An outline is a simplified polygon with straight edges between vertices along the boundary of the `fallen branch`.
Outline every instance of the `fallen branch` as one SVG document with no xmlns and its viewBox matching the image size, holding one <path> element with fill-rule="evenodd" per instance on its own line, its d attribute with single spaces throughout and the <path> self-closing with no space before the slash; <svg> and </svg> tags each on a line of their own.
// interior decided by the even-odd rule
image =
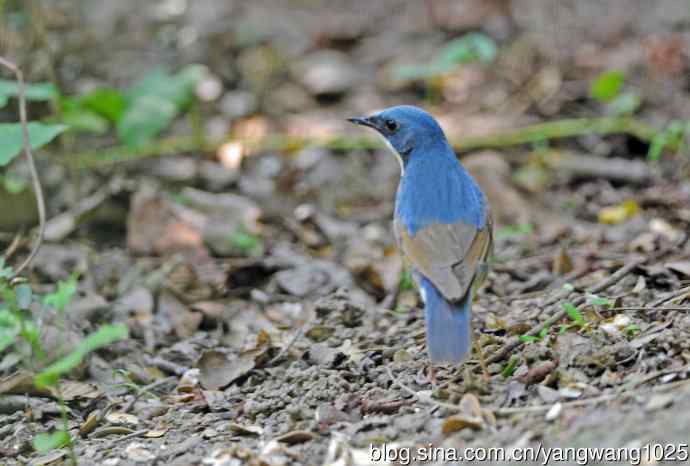
<svg viewBox="0 0 690 466">
<path fill-rule="evenodd" d="M 627 117 L 621 118 L 603 117 L 591 118 L 565 119 L 531 125 L 516 129 L 479 136 L 473 136 L 451 140 L 451 144 L 458 153 L 479 149 L 499 148 L 540 142 L 548 140 L 589 135 L 629 134 L 645 142 L 651 142 L 658 130 L 639 120 Z M 193 136 L 163 139 L 135 148 L 121 146 L 75 154 L 61 160 L 67 165 L 78 168 L 94 168 L 152 157 L 190 152 L 216 152 L 225 141 L 217 143 L 206 143 Z M 239 140 L 251 151 L 290 151 L 313 146 L 345 151 L 376 149 L 384 147 L 379 139 L 363 136 L 334 137 L 329 139 L 319 139 L 274 135 L 257 140 Z"/>
<path fill-rule="evenodd" d="M 22 128 L 23 144 L 24 152 L 29 168 L 34 192 L 36 199 L 39 221 L 39 226 L 38 233 L 30 253 L 27 257 L 17 268 L 15 272 L 15 276 L 19 276 L 24 269 L 30 264 L 40 249 L 43 239 L 46 221 L 45 203 L 42 186 L 39 179 L 30 144 L 28 126 L 25 93 L 25 85 L 22 71 L 12 62 L 0 56 L 0 64 L 14 73 L 17 80 L 17 88 L 20 123 Z"/>
</svg>

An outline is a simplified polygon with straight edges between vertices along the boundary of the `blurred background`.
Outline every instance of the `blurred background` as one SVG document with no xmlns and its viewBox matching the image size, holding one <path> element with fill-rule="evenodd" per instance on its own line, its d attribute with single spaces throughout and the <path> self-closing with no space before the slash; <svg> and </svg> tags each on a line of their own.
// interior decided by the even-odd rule
<svg viewBox="0 0 690 466">
<path fill-rule="evenodd" d="M 528 299 L 576 280 L 582 288 L 600 282 L 605 270 L 628 259 L 656 253 L 681 239 L 690 226 L 690 166 L 686 139 L 690 125 L 690 3 L 680 0 L 423 0 L 282 0 L 0 0 L 0 55 L 15 62 L 24 71 L 29 120 L 37 124 L 32 137 L 47 203 L 46 239 L 32 266 L 31 281 L 43 290 L 79 271 L 78 295 L 70 305 L 78 334 L 98 322 L 126 322 L 132 335 L 129 344 L 189 368 L 205 347 L 196 336 L 213 337 L 234 351 L 253 343 L 262 329 L 279 342 L 313 310 L 313 302 L 343 287 L 357 305 L 394 311 L 395 328 L 420 324 L 417 314 L 402 318 L 419 304 L 389 228 L 400 167 L 375 136 L 345 121 L 396 104 L 420 105 L 438 118 L 462 161 L 486 191 L 497 221 L 495 265 L 478 307 L 482 328 L 499 335 L 518 335 L 530 328 L 522 320 L 540 317 L 529 304 L 511 305 L 513 297 Z M 38 216 L 17 128 L 4 127 L 0 192 L 2 242 L 8 264 L 27 256 Z M 642 267 L 616 305 L 639 306 L 661 293 L 679 289 L 690 281 L 687 245 L 671 261 Z M 385 342 L 393 334 L 379 322 L 357 337 L 350 329 L 318 327 L 312 340 Z M 17 123 L 17 91 L 12 73 L 4 72 L 0 84 L 0 121 Z M 637 331 L 655 325 L 653 315 L 635 316 L 621 328 Z M 123 352 L 106 364 L 135 366 Z M 92 377 L 111 380 L 92 366 Z M 423 345 L 421 333 L 408 340 Z"/>
</svg>

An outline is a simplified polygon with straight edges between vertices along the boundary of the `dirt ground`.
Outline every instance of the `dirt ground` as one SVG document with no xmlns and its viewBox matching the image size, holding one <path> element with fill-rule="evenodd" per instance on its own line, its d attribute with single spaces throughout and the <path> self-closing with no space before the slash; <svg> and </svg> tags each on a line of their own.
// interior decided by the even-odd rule
<svg viewBox="0 0 690 466">
<path fill-rule="evenodd" d="M 646 161 L 649 142 L 628 134 L 586 135 L 554 141 L 464 152 L 459 157 L 486 192 L 497 220 L 493 267 L 474 304 L 473 326 L 478 346 L 462 367 L 439 367 L 437 387 L 428 379 L 423 312 L 389 228 L 400 167 L 384 148 L 307 146 L 264 147 L 230 165 L 221 151 L 187 150 L 78 170 L 68 160 L 113 145 L 108 136 L 79 136 L 41 152 L 38 166 L 48 194 L 49 219 L 72 212 L 75 226 L 62 234 L 58 222 L 32 265 L 31 282 L 43 290 L 79 271 L 79 295 L 66 309 L 70 345 L 101 323 L 126 322 L 131 337 L 93 355 L 63 383 L 79 464 L 124 465 L 324 465 L 397 464 L 390 455 L 432 446 L 465 453 L 471 448 L 502 448 L 605 447 L 639 449 L 661 444 L 667 460 L 646 459 L 641 464 L 687 464 L 690 402 L 690 163 L 686 153 L 667 153 L 657 164 Z M 345 119 L 404 102 L 420 105 L 437 115 L 452 142 L 550 120 L 601 115 L 603 105 L 588 98 L 589 82 L 606 69 L 620 69 L 643 102 L 636 117 L 658 127 L 690 117 L 690 9 L 682 1 L 630 2 L 524 0 L 348 1 L 284 1 L 169 0 L 151 1 L 31 1 L 37 12 L 31 28 L 6 36 L 4 46 L 33 82 L 54 78 L 68 95 L 102 84 L 125 86 L 157 64 L 175 69 L 191 63 L 205 64 L 211 73 L 196 109 L 206 135 L 280 134 L 288 138 L 362 137 Z M 32 438 L 61 424 L 56 399 L 25 390 L 26 370 L 18 360 L 0 355 L 0 464 L 69 464 L 69 451 L 34 452 Z M 464 64 L 439 83 L 402 83 L 394 78 L 395 67 L 427 62 L 446 41 L 473 30 L 494 38 L 500 50 L 494 64 Z M 2 224 L 10 239 L 27 221 L 9 212 Z M 188 135 L 196 120 L 182 116 L 168 135 Z M 389 460 L 376 461 L 372 448 L 389 448 Z M 410 464 L 452 464 L 451 459 L 440 458 Z M 483 464 L 532 464 L 508 459 Z M 9 107 L 2 109 L 3 122 L 14 118 Z M 86 215 L 77 212 L 88 201 L 94 201 Z M 48 110 L 31 108 L 37 119 Z M 617 464 L 594 459 L 587 464 Z"/>
</svg>

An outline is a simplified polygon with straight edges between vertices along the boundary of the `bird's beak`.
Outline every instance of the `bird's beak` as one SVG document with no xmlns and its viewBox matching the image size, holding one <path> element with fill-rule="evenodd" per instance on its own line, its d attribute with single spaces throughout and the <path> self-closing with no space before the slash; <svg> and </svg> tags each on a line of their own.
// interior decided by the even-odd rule
<svg viewBox="0 0 690 466">
<path fill-rule="evenodd" d="M 356 117 L 352 118 L 348 118 L 347 120 L 352 123 L 359 125 L 373 128 L 378 130 L 378 128 L 372 118 L 364 117 Z"/>
</svg>

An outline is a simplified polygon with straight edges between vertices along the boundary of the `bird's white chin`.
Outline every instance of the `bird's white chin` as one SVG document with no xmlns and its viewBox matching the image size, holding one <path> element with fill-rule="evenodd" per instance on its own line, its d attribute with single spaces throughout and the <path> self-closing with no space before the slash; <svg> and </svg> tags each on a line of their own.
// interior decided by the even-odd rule
<svg viewBox="0 0 690 466">
<path fill-rule="evenodd" d="M 404 173 L 404 166 L 402 158 L 398 152 L 390 143 L 385 137 L 381 136 L 386 145 L 389 149 L 395 156 L 399 163 L 400 164 L 401 174 Z"/>
</svg>

